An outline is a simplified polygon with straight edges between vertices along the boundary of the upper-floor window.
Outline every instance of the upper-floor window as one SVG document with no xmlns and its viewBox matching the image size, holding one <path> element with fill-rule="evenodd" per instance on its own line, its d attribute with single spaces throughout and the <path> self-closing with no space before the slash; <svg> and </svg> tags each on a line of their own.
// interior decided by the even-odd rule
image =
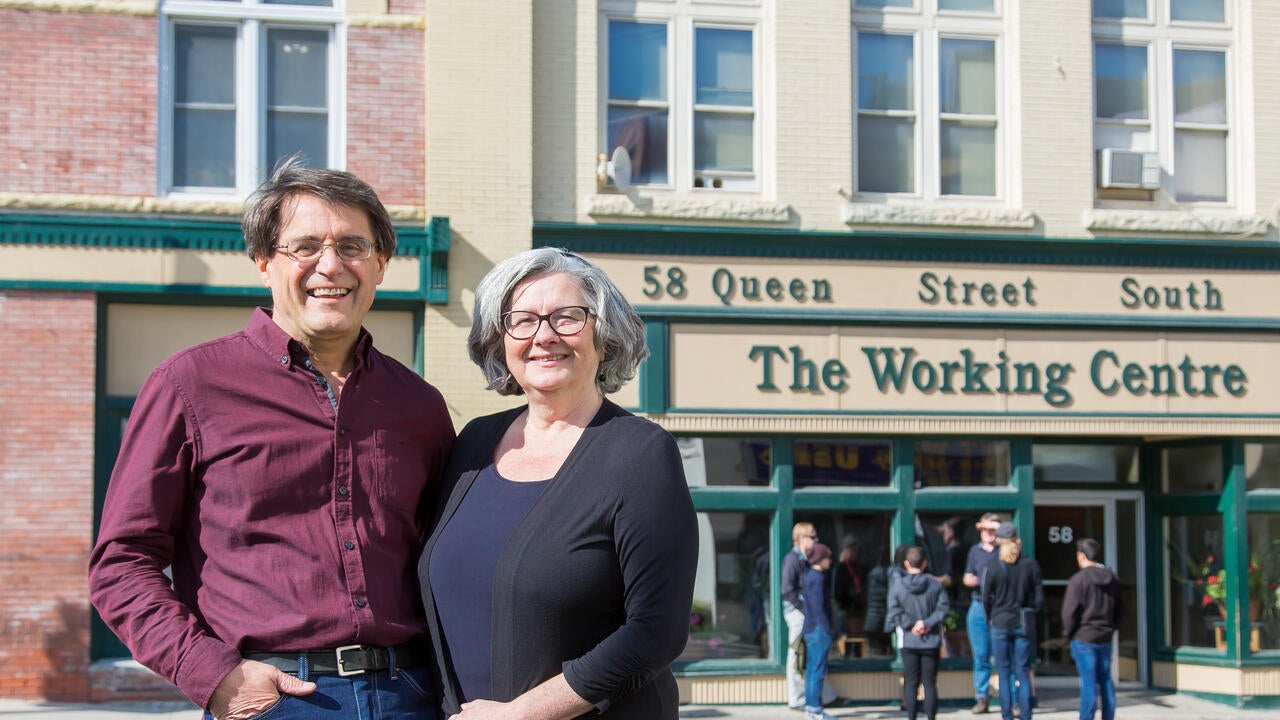
<svg viewBox="0 0 1280 720">
<path fill-rule="evenodd" d="M 340 15 L 329 0 L 167 0 L 163 6 L 162 116 L 160 146 L 162 192 L 175 193 L 243 195 L 253 189 L 281 159 L 300 152 L 306 164 L 320 167 L 340 165 L 341 131 L 337 79 L 341 65 Z"/>
<path fill-rule="evenodd" d="M 859 194 L 889 194 L 930 200 L 942 197 L 997 197 L 1003 193 L 1006 142 L 1003 138 L 1001 57 L 1004 21 L 1000 13 L 1000 0 L 856 0 L 854 9 L 856 124 L 856 186 Z"/>
<path fill-rule="evenodd" d="M 761 173 L 760 32 L 760 4 L 751 0 L 711 2 L 673 0 L 669 2 L 602 4 L 602 79 L 604 106 L 601 143 L 608 154 L 621 145 L 631 155 L 633 184 L 678 191 L 696 189 L 758 191 Z"/>
<path fill-rule="evenodd" d="M 1145 159 L 1152 170 L 1159 169 L 1141 189 L 1162 191 L 1178 202 L 1226 203 L 1231 199 L 1233 139 L 1231 69 L 1234 37 L 1228 0 L 1094 0 L 1095 148 L 1126 152 Z M 1099 186 L 1111 185 L 1099 167 Z M 1098 152 L 1098 163 L 1108 162 L 1107 153 Z"/>
</svg>

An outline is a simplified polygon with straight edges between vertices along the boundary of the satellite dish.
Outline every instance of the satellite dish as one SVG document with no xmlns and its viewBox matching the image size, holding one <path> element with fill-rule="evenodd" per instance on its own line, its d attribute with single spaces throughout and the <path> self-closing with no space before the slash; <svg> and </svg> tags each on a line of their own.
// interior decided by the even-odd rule
<svg viewBox="0 0 1280 720">
<path fill-rule="evenodd" d="M 596 171 L 601 182 L 610 182 L 620 191 L 624 192 L 629 188 L 631 181 L 632 165 L 629 153 L 623 146 L 618 146 L 614 150 L 610 159 L 606 160 L 602 153 L 599 157 L 600 162 Z"/>
</svg>

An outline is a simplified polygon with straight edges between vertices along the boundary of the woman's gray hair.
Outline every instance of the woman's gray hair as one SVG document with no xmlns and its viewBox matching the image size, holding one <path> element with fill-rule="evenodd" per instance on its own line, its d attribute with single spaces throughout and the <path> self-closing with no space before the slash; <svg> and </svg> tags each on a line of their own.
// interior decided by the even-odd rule
<svg viewBox="0 0 1280 720">
<path fill-rule="evenodd" d="M 637 367 L 649 354 L 645 338 L 644 322 L 603 270 L 576 254 L 560 248 L 535 248 L 502 261 L 488 272 L 477 286 L 472 325 L 468 340 L 469 356 L 484 372 L 489 388 L 503 395 L 521 395 L 525 392 L 515 381 L 506 365 L 502 314 L 508 311 L 512 295 L 517 285 L 531 278 L 562 273 L 577 279 L 586 304 L 596 319 L 594 334 L 595 347 L 602 358 L 596 383 L 602 395 L 612 394 L 635 376 Z"/>
</svg>

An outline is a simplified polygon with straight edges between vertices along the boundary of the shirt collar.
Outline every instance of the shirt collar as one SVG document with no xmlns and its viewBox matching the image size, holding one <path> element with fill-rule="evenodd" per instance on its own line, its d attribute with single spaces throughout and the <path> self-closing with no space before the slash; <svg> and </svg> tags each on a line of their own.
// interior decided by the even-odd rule
<svg viewBox="0 0 1280 720">
<path fill-rule="evenodd" d="M 245 330 L 246 335 L 278 363 L 283 366 L 296 365 L 304 368 L 309 355 L 304 345 L 290 336 L 273 321 L 271 309 L 259 307 L 254 310 Z M 354 347 L 355 359 L 355 368 L 365 365 L 372 344 L 371 334 L 362 327 Z"/>
</svg>

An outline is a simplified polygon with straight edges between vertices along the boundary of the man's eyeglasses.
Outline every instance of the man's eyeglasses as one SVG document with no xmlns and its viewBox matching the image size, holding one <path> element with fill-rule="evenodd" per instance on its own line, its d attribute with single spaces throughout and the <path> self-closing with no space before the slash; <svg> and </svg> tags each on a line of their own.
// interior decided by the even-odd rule
<svg viewBox="0 0 1280 720">
<path fill-rule="evenodd" d="M 347 238 L 331 243 L 322 242 L 311 239 L 300 239 L 292 241 L 285 245 L 273 245 L 273 249 L 282 250 L 294 261 L 301 264 L 309 264 L 318 262 L 321 258 L 326 247 L 332 247 L 339 258 L 345 262 L 356 262 L 365 260 L 372 256 L 373 245 L 365 240 L 354 238 Z"/>
<path fill-rule="evenodd" d="M 562 336 L 573 336 L 581 332 L 591 311 L 586 306 L 566 306 L 555 310 L 547 314 L 540 314 L 529 311 L 509 311 L 501 316 L 503 329 L 512 338 L 518 340 L 529 339 L 536 335 L 544 320 L 556 334 Z"/>
</svg>

